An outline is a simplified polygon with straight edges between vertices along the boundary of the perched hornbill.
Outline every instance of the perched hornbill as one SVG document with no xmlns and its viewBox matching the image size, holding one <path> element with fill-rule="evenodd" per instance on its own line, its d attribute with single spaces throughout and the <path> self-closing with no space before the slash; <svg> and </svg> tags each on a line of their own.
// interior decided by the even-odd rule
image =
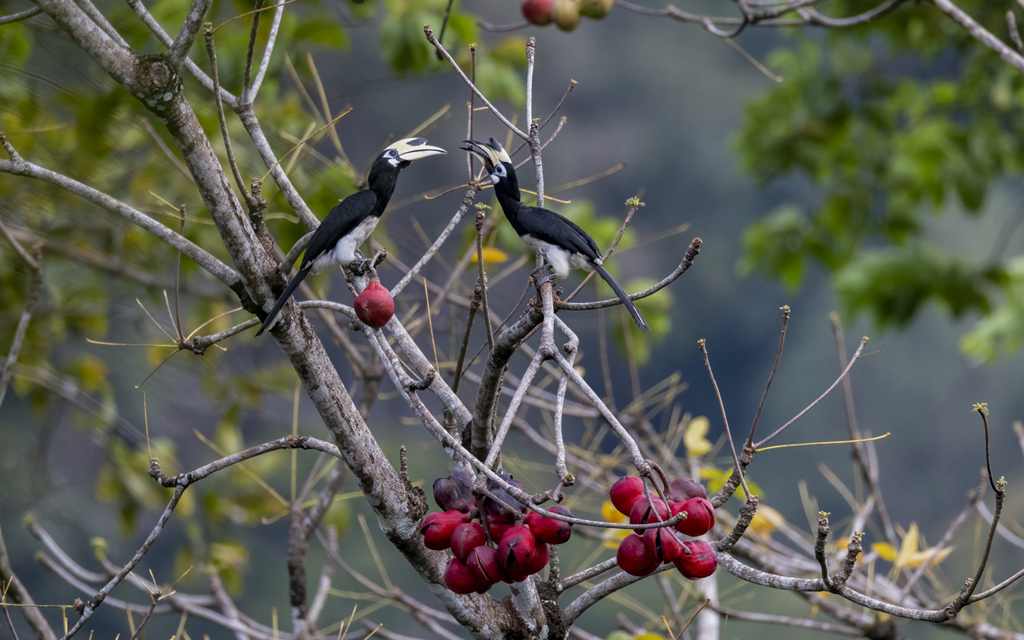
<svg viewBox="0 0 1024 640">
<path fill-rule="evenodd" d="M 367 188 L 349 196 L 331 210 L 329 214 L 314 232 L 306 249 L 299 269 L 264 320 L 257 336 L 273 325 L 278 314 L 293 292 L 310 272 L 318 274 L 331 265 L 348 265 L 363 257 L 357 251 L 374 230 L 392 195 L 400 171 L 415 160 L 433 155 L 446 154 L 444 149 L 427 145 L 425 138 L 407 138 L 396 142 L 386 148 L 373 164 L 367 177 Z"/>
<path fill-rule="evenodd" d="M 497 141 L 491 138 L 487 144 L 466 139 L 467 146 L 461 148 L 481 157 L 494 185 L 495 194 L 507 219 L 523 241 L 545 257 L 559 279 L 564 279 L 572 268 L 596 271 L 610 286 L 642 330 L 649 331 L 649 326 L 622 288 L 604 268 L 600 251 L 594 241 L 582 228 L 559 214 L 537 206 L 529 206 L 522 203 L 516 174 L 508 154 Z"/>
</svg>

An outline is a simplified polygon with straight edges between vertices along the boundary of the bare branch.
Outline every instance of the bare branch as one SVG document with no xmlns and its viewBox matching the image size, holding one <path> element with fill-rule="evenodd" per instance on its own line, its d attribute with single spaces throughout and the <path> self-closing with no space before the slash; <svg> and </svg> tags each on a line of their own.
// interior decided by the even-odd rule
<svg viewBox="0 0 1024 640">
<path fill-rule="evenodd" d="M 33 8 L 17 13 L 6 16 L 0 17 L 0 25 L 10 24 L 30 18 L 43 12 L 42 7 L 33 7 Z"/>
<path fill-rule="evenodd" d="M 200 30 L 203 21 L 212 3 L 212 0 L 193 0 L 179 33 L 171 45 L 167 53 L 168 61 L 176 73 L 180 69 Z"/>
</svg>

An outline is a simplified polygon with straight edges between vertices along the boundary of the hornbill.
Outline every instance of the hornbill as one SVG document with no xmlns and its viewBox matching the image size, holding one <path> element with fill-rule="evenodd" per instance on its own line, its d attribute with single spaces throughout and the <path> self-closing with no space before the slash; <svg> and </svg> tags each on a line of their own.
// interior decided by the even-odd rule
<svg viewBox="0 0 1024 640">
<path fill-rule="evenodd" d="M 600 251 L 593 239 L 580 227 L 563 216 L 538 206 L 529 206 L 522 203 L 515 169 L 508 154 L 493 137 L 487 144 L 472 140 L 464 141 L 467 146 L 461 148 L 480 157 L 490 175 L 496 196 L 507 219 L 523 241 L 538 252 L 543 254 L 559 279 L 567 278 L 570 268 L 596 271 L 612 289 L 641 329 L 647 332 L 650 328 L 626 293 L 604 267 Z"/>
<path fill-rule="evenodd" d="M 349 265 L 362 257 L 358 250 L 371 234 L 388 204 L 394 190 L 399 172 L 414 160 L 440 154 L 447 154 L 442 148 L 426 145 L 426 138 L 406 138 L 398 141 L 387 147 L 372 165 L 367 178 L 367 188 L 347 197 L 333 209 L 313 233 L 305 252 L 298 271 L 291 279 L 262 324 L 257 337 L 273 325 L 278 314 L 294 291 L 310 272 L 317 274 L 332 265 Z"/>
</svg>

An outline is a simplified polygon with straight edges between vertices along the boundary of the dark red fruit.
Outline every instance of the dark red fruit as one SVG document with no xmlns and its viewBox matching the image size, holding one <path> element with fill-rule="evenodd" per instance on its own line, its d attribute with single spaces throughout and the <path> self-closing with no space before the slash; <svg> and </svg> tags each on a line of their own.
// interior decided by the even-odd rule
<svg viewBox="0 0 1024 640">
<path fill-rule="evenodd" d="M 520 571 L 525 571 L 530 564 L 536 549 L 536 538 L 526 525 L 517 524 L 509 528 L 502 537 L 497 550 L 498 559 L 506 572 L 513 573 Z"/>
<path fill-rule="evenodd" d="M 523 0 L 521 7 L 522 14 L 527 21 L 536 25 L 543 26 L 551 23 L 551 8 L 556 0 Z"/>
<path fill-rule="evenodd" d="M 661 499 L 657 498 L 653 498 L 653 502 L 649 504 L 647 498 L 640 498 L 634 505 L 629 515 L 630 524 L 646 524 L 666 521 L 669 517 L 669 509 Z M 643 530 L 634 530 L 637 534 L 642 534 Z"/>
<path fill-rule="evenodd" d="M 459 594 L 469 594 L 490 586 L 490 585 L 480 581 L 470 572 L 466 564 L 454 557 L 449 563 L 445 573 L 444 579 L 446 587 L 454 593 Z"/>
<path fill-rule="evenodd" d="M 717 566 L 717 553 L 711 545 L 704 541 L 697 540 L 683 543 L 689 553 L 682 553 L 675 561 L 675 566 L 686 578 L 694 580 L 710 576 L 715 570 Z"/>
<path fill-rule="evenodd" d="M 492 585 L 504 579 L 506 575 L 497 558 L 497 552 L 493 547 L 482 545 L 471 550 L 466 559 L 465 563 L 471 573 L 478 583 L 485 583 Z"/>
<path fill-rule="evenodd" d="M 537 512 L 532 511 L 526 514 L 525 523 L 534 534 L 538 542 L 553 544 L 562 544 L 571 538 L 571 524 L 566 522 L 546 517 Z M 571 517 L 571 511 L 562 505 L 556 505 L 547 509 L 547 511 Z"/>
<path fill-rule="evenodd" d="M 634 504 L 640 499 L 644 497 L 644 484 L 641 478 L 634 476 L 627 476 L 620 479 L 613 484 L 609 492 L 611 502 L 619 512 L 624 515 L 629 516 Z"/>
<path fill-rule="evenodd" d="M 471 550 L 486 543 L 486 536 L 483 527 L 479 524 L 475 522 L 469 522 L 460 525 L 455 528 L 451 536 L 451 549 L 456 558 L 465 562 L 468 555 Z"/>
<path fill-rule="evenodd" d="M 636 576 L 645 576 L 651 574 L 660 564 L 656 558 L 649 555 L 640 535 L 630 534 L 621 542 L 617 551 L 616 558 L 619 567 L 628 574 Z"/>
<path fill-rule="evenodd" d="M 533 575 L 543 570 L 550 560 L 550 544 L 538 542 L 531 561 L 526 570 L 527 575 Z"/>
<path fill-rule="evenodd" d="M 518 510 L 520 514 L 526 511 L 526 507 L 513 497 L 496 483 L 492 482 L 489 487 L 490 492 L 498 498 L 502 504 L 498 504 L 493 500 L 489 499 L 485 502 L 488 518 L 489 519 L 493 518 L 501 522 L 512 522 L 516 519 L 514 510 Z M 514 480 L 511 474 L 504 473 L 499 476 L 509 484 L 523 491 L 524 486 L 521 482 Z M 512 509 L 505 508 L 504 504 Z"/>
<path fill-rule="evenodd" d="M 430 513 L 425 517 L 420 526 L 420 532 L 424 537 L 424 545 L 434 550 L 443 550 L 450 547 L 452 535 L 456 527 L 470 520 L 469 515 L 461 512 L 452 510 L 452 511 Z"/>
<path fill-rule="evenodd" d="M 645 529 L 641 537 L 649 556 L 653 557 L 661 563 L 672 562 L 683 552 L 682 545 L 678 534 L 667 527 L 665 528 Z"/>
<path fill-rule="evenodd" d="M 696 537 L 703 535 L 712 529 L 715 523 L 714 508 L 708 500 L 696 496 L 684 502 L 671 504 L 672 516 L 682 511 L 687 511 L 687 518 L 675 525 L 676 530 L 689 536 Z"/>
<path fill-rule="evenodd" d="M 670 484 L 669 491 L 669 500 L 672 502 L 684 502 L 694 497 L 707 498 L 707 493 L 705 487 L 691 478 L 681 477 L 675 480 Z"/>
<path fill-rule="evenodd" d="M 380 284 L 380 280 L 376 278 L 371 278 L 369 284 L 356 298 L 354 304 L 355 311 L 359 319 L 370 327 L 377 329 L 387 324 L 394 314 L 394 301 L 389 291 Z"/>
<path fill-rule="evenodd" d="M 442 510 L 456 510 L 469 513 L 476 505 L 476 501 L 473 495 L 473 477 L 462 468 L 456 467 L 448 477 L 438 478 L 433 485 L 433 493 L 435 501 Z"/>
</svg>

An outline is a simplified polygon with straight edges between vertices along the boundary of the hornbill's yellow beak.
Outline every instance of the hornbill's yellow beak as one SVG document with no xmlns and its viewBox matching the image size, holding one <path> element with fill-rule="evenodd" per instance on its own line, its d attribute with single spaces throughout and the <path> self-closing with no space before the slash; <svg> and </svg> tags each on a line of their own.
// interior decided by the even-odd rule
<svg viewBox="0 0 1024 640">
<path fill-rule="evenodd" d="M 459 148 L 473 153 L 481 158 L 488 172 L 493 171 L 495 166 L 503 162 L 511 163 L 510 157 L 500 144 L 494 138 L 490 138 L 488 143 L 483 143 L 473 140 L 464 140 L 465 146 Z"/>
<path fill-rule="evenodd" d="M 427 140 L 424 138 L 408 138 L 397 141 L 388 147 L 385 151 L 394 150 L 397 154 L 397 160 L 404 162 L 409 162 L 434 155 L 442 155 L 447 153 L 444 149 L 426 144 Z"/>
</svg>

